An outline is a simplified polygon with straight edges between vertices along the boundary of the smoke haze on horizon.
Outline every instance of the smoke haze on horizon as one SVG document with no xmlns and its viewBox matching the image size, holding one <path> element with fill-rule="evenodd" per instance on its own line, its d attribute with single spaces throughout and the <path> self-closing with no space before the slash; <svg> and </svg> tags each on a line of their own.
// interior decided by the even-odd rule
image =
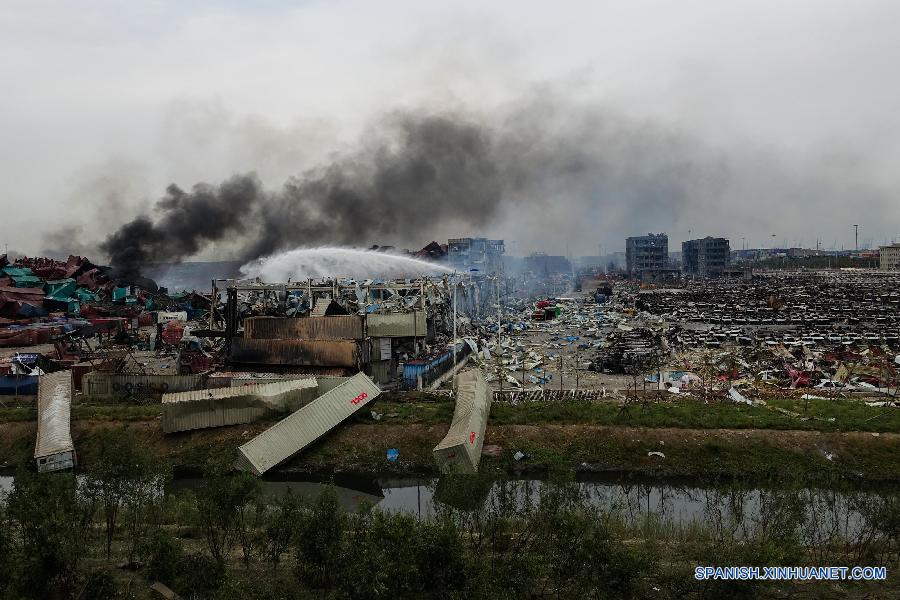
<svg viewBox="0 0 900 600">
<path fill-rule="evenodd" d="M 728 3 L 688 2 L 676 8 L 661 2 L 575 4 L 559 12 L 535 3 L 410 5 L 391 14 L 351 1 L 293 6 L 275 2 L 252 8 L 203 3 L 115 10 L 104 1 L 71 10 L 15 1 L 0 19 L 0 49 L 10 58 L 0 70 L 13 85 L 0 103 L 3 127 L 0 208 L 5 213 L 2 242 L 25 253 L 51 249 L 91 252 L 126 223 L 126 237 L 148 236 L 147 259 L 250 258 L 298 246 L 339 243 L 362 247 L 376 243 L 416 248 L 431 240 L 463 235 L 503 236 L 511 251 L 585 254 L 622 249 L 624 236 L 666 230 L 673 246 L 688 236 L 725 235 L 735 247 L 781 244 L 852 246 L 852 223 L 860 223 L 860 244 L 892 240 L 900 217 L 900 184 L 894 167 L 900 147 L 900 88 L 889 75 L 900 41 L 893 31 L 900 7 L 889 2 Z M 232 209 L 215 209 L 224 197 Z"/>
</svg>

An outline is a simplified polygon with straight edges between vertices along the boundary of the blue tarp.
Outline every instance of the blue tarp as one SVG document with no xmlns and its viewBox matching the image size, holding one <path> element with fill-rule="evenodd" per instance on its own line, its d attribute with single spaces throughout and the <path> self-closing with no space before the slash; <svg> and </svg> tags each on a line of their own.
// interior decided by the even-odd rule
<svg viewBox="0 0 900 600">
<path fill-rule="evenodd" d="M 38 376 L 29 376 L 0 376 L 0 395 L 37 395 Z"/>
</svg>

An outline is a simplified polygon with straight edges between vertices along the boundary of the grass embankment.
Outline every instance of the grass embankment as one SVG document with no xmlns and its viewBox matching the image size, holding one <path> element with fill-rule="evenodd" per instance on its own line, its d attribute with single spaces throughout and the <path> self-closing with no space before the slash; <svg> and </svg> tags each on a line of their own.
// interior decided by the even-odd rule
<svg viewBox="0 0 900 600">
<path fill-rule="evenodd" d="M 769 406 L 752 406 L 730 403 L 715 403 L 707 404 L 694 400 L 683 400 L 628 406 L 626 411 L 621 404 L 609 402 L 597 403 L 584 401 L 535 403 L 515 405 L 496 403 L 492 405 L 490 423 L 496 425 L 581 424 L 659 428 L 708 429 L 762 429 L 837 432 L 843 431 L 888 432 L 900 433 L 900 410 L 889 407 L 872 407 L 855 400 L 808 400 L 775 399 L 768 401 Z M 378 412 L 413 423 L 449 423 L 453 412 L 453 403 L 446 400 L 431 402 L 380 402 L 373 408 Z M 775 406 L 800 415 L 796 417 L 774 410 Z"/>
<path fill-rule="evenodd" d="M 568 470 L 601 472 L 618 471 L 650 475 L 702 477 L 745 477 L 817 480 L 838 477 L 874 481 L 900 481 L 900 411 L 847 400 L 772 400 L 769 404 L 808 416 L 798 418 L 764 407 L 684 401 L 630 406 L 625 413 L 619 404 L 578 402 L 525 404 L 517 406 L 494 403 L 485 442 L 503 447 L 500 458 L 484 456 L 481 471 L 500 474 L 513 471 Z M 454 408 L 450 399 L 405 401 L 389 396 L 370 405 L 352 420 L 281 468 L 300 471 L 365 471 L 404 474 L 434 474 L 431 450 L 446 433 Z M 158 456 L 180 470 L 198 470 L 209 457 L 234 452 L 236 447 L 271 425 L 274 421 L 169 435 L 162 434 L 159 425 L 160 406 L 76 405 L 73 409 L 73 436 L 81 464 L 89 464 L 94 453 L 93 434 L 99 429 L 123 425 Z M 35 433 L 34 412 L 27 409 L 0 409 L 0 463 L 8 466 L 30 462 Z M 389 447 L 401 450 L 399 463 L 387 463 L 384 454 Z M 511 457 L 517 450 L 526 453 L 529 458 L 517 462 Z M 369 415 L 372 409 L 382 417 L 377 422 Z M 662 452 L 666 457 L 648 456 L 648 452 Z"/>
</svg>

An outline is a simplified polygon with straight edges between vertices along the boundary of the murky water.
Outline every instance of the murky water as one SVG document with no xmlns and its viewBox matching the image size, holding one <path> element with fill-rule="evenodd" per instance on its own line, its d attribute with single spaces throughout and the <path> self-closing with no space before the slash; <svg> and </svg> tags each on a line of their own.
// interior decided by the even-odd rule
<svg viewBox="0 0 900 600">
<path fill-rule="evenodd" d="M 748 530 L 764 524 L 774 511 L 782 511 L 791 504 L 810 525 L 847 537 L 855 535 L 866 522 L 866 506 L 879 500 L 888 492 L 878 491 L 837 492 L 824 489 L 808 488 L 789 490 L 720 486 L 681 485 L 662 481 L 635 482 L 626 480 L 575 482 L 558 485 L 535 479 L 497 481 L 481 477 L 429 479 L 386 479 L 338 476 L 331 482 L 311 480 L 261 480 L 263 494 L 274 497 L 291 493 L 308 500 L 315 499 L 327 485 L 334 485 L 339 503 L 348 510 L 358 510 L 368 506 L 391 512 L 403 512 L 424 519 L 432 519 L 443 511 L 462 512 L 503 508 L 515 510 L 537 505 L 548 490 L 562 491 L 572 500 L 607 511 L 619 517 L 625 524 L 635 526 L 650 523 L 686 526 L 694 524 L 738 530 Z M 180 478 L 173 482 L 168 492 L 178 494 L 203 486 L 203 479 Z M 0 493 L 11 491 L 13 480 L 11 476 L 0 476 Z"/>
</svg>

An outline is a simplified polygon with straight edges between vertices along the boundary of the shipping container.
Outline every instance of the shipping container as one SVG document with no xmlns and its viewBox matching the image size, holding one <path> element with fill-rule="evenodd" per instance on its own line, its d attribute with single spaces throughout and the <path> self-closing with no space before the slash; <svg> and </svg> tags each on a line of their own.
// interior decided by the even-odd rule
<svg viewBox="0 0 900 600">
<path fill-rule="evenodd" d="M 348 381 L 352 377 L 344 376 L 325 375 L 323 376 L 316 376 L 316 380 L 318 385 L 318 395 L 320 396 L 331 391 L 337 387 Z"/>
<path fill-rule="evenodd" d="M 60 371 L 55 373 L 40 376 L 38 384 L 38 414 L 37 435 L 34 455 L 39 473 L 73 468 L 77 462 L 70 430 L 72 386 L 70 371 Z"/>
<path fill-rule="evenodd" d="M 258 476 L 304 449 L 370 402 L 380 394 L 380 389 L 364 374 L 360 373 L 279 422 L 239 448 L 239 457 L 235 465 L 238 469 L 251 472 Z"/>
<path fill-rule="evenodd" d="M 199 375 L 154 375 L 132 374 L 116 374 L 94 371 L 84 375 L 82 379 L 82 391 L 87 395 L 98 398 L 106 398 L 131 395 L 142 396 L 157 396 L 167 393 L 196 390 L 204 387 L 204 378 Z"/>
<path fill-rule="evenodd" d="M 368 343 L 351 340 L 280 340 L 232 338 L 230 361 L 235 363 L 310 366 L 322 366 L 355 367 L 368 361 Z"/>
<path fill-rule="evenodd" d="M 367 323 L 367 332 L 370 337 L 424 337 L 427 333 L 427 321 L 425 312 L 420 310 L 406 313 L 392 313 L 380 314 L 374 313 L 366 315 Z"/>
<path fill-rule="evenodd" d="M 477 369 L 470 369 L 457 376 L 457 390 L 456 405 L 452 422 L 449 431 L 442 441 L 433 450 L 433 455 L 442 472 L 474 473 L 478 471 L 486 427 L 491 406 L 492 393 L 481 371 Z"/>
<path fill-rule="evenodd" d="M 162 399 L 162 430 L 167 433 L 248 423 L 276 414 L 294 411 L 316 398 L 317 386 L 315 378 L 289 380 L 266 384 L 253 384 L 237 387 L 231 387 L 165 394 Z"/>
<path fill-rule="evenodd" d="M 360 340 L 364 338 L 364 328 L 363 317 L 358 315 L 289 318 L 269 317 L 251 317 L 244 320 L 244 339 L 293 339 L 316 340 L 337 340 L 341 339 Z"/>
<path fill-rule="evenodd" d="M 221 371 L 212 373 L 208 376 L 207 383 L 207 388 L 213 389 L 218 388 L 237 387 L 258 384 L 265 384 L 300 379 L 308 379 L 313 376 L 306 374 L 263 373 L 257 372 L 235 371 Z"/>
</svg>

